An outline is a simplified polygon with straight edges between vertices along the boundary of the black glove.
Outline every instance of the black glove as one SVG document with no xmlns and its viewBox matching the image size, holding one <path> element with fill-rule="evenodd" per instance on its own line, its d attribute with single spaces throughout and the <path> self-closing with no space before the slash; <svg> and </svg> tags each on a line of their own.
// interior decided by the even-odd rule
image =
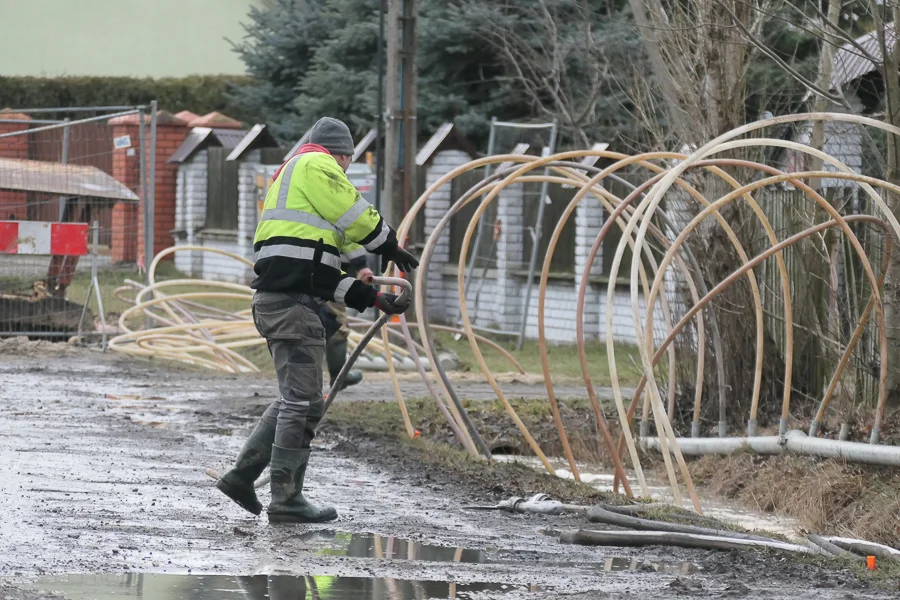
<svg viewBox="0 0 900 600">
<path fill-rule="evenodd" d="M 419 261 L 410 253 L 404 249 L 398 246 L 394 252 L 382 255 L 382 261 L 381 270 L 383 273 L 387 271 L 388 262 L 393 261 L 400 271 L 406 273 L 410 272 L 419 266 Z"/>
<path fill-rule="evenodd" d="M 410 306 L 410 300 L 408 296 L 405 300 L 400 301 L 398 296 L 392 293 L 380 292 L 376 296 L 375 307 L 386 314 L 393 315 L 404 313 Z"/>
</svg>

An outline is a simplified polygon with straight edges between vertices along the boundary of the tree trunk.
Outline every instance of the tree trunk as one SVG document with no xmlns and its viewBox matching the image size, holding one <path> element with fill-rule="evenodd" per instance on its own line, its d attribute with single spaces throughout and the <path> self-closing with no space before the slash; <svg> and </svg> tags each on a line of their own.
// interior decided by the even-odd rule
<svg viewBox="0 0 900 600">
<path fill-rule="evenodd" d="M 890 403 L 896 405 L 900 396 L 900 337 L 900 329 L 897 324 L 900 320 L 900 262 L 895 252 L 889 267 L 884 293 L 885 320 L 888 339 L 888 355 L 880 358 L 888 362 L 888 390 Z M 897 75 L 900 70 L 900 44 L 894 44 L 892 49 L 887 46 L 884 30 L 884 23 L 879 23 L 878 33 L 880 46 L 885 50 L 883 70 L 885 85 L 885 119 L 887 123 L 897 126 L 900 122 L 900 80 Z M 887 138 L 887 166 L 886 181 L 895 184 L 900 184 L 900 149 L 898 136 L 888 133 Z M 900 199 L 896 194 L 888 192 L 886 196 L 886 202 L 895 216 L 900 216 Z M 900 8 L 896 7 L 892 10 L 894 23 L 900 23 Z M 876 15 L 883 8 L 878 5 L 875 9 Z"/>
</svg>

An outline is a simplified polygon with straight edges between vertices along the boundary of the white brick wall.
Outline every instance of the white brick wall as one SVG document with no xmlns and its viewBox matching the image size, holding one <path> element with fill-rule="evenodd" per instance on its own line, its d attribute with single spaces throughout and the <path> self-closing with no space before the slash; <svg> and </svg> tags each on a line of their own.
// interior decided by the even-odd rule
<svg viewBox="0 0 900 600">
<path fill-rule="evenodd" d="M 261 163 L 261 150 L 254 150 L 249 152 L 239 166 L 238 171 L 238 187 L 239 195 L 238 218 L 238 234 L 235 253 L 252 261 L 254 257 L 253 242 L 258 220 L 257 191 L 256 185 L 257 169 Z M 250 281 L 254 275 L 251 267 L 246 267 L 244 274 L 245 280 Z"/>
<path fill-rule="evenodd" d="M 456 307 L 458 303 L 446 302 L 449 286 L 439 269 L 431 270 L 427 275 L 429 296 L 442 299 L 437 302 L 429 303 L 429 318 L 446 322 L 454 320 L 457 312 Z M 449 183 L 436 190 L 431 196 L 424 208 L 425 224 L 424 229 L 427 237 L 431 234 L 439 222 L 449 211 L 451 204 L 451 187 Z M 459 151 L 443 151 L 434 156 L 430 164 L 426 176 L 426 188 L 429 188 L 442 177 L 454 169 L 470 160 L 469 154 Z M 448 263 L 450 254 L 449 239 L 449 225 L 444 230 L 436 245 L 432 264 L 442 266 Z M 454 285 L 453 294 L 457 293 Z"/>
<path fill-rule="evenodd" d="M 238 218 L 238 231 L 232 235 L 203 231 L 206 219 L 208 151 L 204 150 L 197 153 L 188 161 L 179 166 L 176 201 L 176 228 L 185 231 L 185 237 L 176 241 L 176 246 L 192 245 L 215 248 L 253 259 L 252 243 L 257 221 L 256 186 L 256 167 L 260 164 L 261 151 L 251 151 L 238 167 L 239 193 Z M 188 275 L 216 280 L 248 283 L 253 277 L 252 268 L 228 257 L 215 253 L 199 251 L 183 251 L 175 254 L 175 267 Z"/>
<path fill-rule="evenodd" d="M 176 228 L 184 230 L 186 234 L 184 239 L 176 242 L 176 246 L 201 244 L 196 234 L 205 225 L 207 192 L 208 150 L 199 151 L 188 161 L 179 165 L 176 192 Z M 176 268 L 189 275 L 200 275 L 203 270 L 203 253 L 198 251 L 184 251 L 175 253 Z"/>
<path fill-rule="evenodd" d="M 467 293 L 467 306 L 470 318 L 479 326 L 518 332 L 526 312 L 526 337 L 533 339 L 537 337 L 538 290 L 535 282 L 530 305 L 526 311 L 525 302 L 526 278 L 521 272 L 525 265 L 523 209 L 524 205 L 523 186 L 515 185 L 506 188 L 497 199 L 497 214 L 501 224 L 501 234 L 497 244 L 497 267 L 489 271 L 480 287 L 480 268 Z M 457 263 L 449 264 L 449 233 L 446 229 L 436 247 L 428 274 L 428 304 L 430 317 L 441 322 L 451 322 L 459 311 Z M 554 279 L 549 282 L 545 302 L 545 329 L 548 340 L 556 342 L 573 342 L 575 334 L 575 316 L 579 280 L 574 276 L 570 279 Z M 576 272 L 580 275 L 584 268 L 589 251 L 604 222 L 604 212 L 598 200 L 589 196 L 576 208 Z M 588 289 L 585 306 L 585 335 L 588 340 L 601 340 L 605 338 L 606 303 L 607 289 L 605 284 L 592 283 Z M 635 343 L 635 337 L 629 288 L 620 286 L 614 296 L 612 328 L 614 339 L 621 342 Z M 450 186 L 446 185 L 431 196 L 425 207 L 425 232 L 429 235 L 450 207 Z M 469 157 L 459 152 L 445 152 L 437 155 L 426 177 L 429 185 L 453 168 L 467 161 Z M 591 270 L 591 276 L 602 274 L 603 256 L 599 253 Z M 655 326 L 661 333 L 663 328 L 662 314 L 658 304 L 654 316 Z"/>
<path fill-rule="evenodd" d="M 211 252 L 204 252 L 202 278 L 220 281 L 227 281 L 239 283 L 247 283 L 247 269 L 242 263 L 227 256 Z M 230 236 L 219 233 L 213 234 L 201 233 L 200 237 L 203 247 L 213 248 L 237 254 L 237 244 L 236 235 Z"/>
<path fill-rule="evenodd" d="M 497 294 L 495 300 L 497 326 L 504 330 L 518 330 L 521 323 L 521 305 L 524 301 L 524 287 L 519 284 L 513 272 L 522 268 L 525 260 L 524 251 L 524 184 L 515 184 L 503 189 L 496 200 L 498 217 L 500 221 L 501 231 L 497 247 Z"/>
<path fill-rule="evenodd" d="M 548 341 L 574 343 L 576 330 L 575 317 L 577 302 L 577 288 L 569 281 L 554 279 L 549 282 L 545 302 L 545 331 Z M 477 326 L 495 328 L 499 325 L 497 314 L 492 308 L 492 304 L 504 300 L 498 292 L 496 272 L 491 272 L 485 280 L 477 308 L 474 303 L 476 285 L 472 285 L 467 296 L 469 316 Z M 617 342 L 636 343 L 629 288 L 625 286 L 618 286 L 615 292 L 613 307 L 613 337 Z M 585 326 L 585 336 L 587 340 L 605 341 L 607 289 L 605 285 L 593 285 L 586 295 L 585 316 L 596 315 L 594 331 Z M 437 297 L 429 292 L 428 302 L 431 310 L 438 310 L 455 317 L 458 301 L 458 289 L 455 265 L 452 265 L 453 274 L 449 273 L 450 269 L 445 269 L 442 278 L 444 282 L 445 296 Z M 526 338 L 537 339 L 538 289 L 535 283 L 526 328 Z M 515 313 L 520 316 L 525 313 L 524 301 L 526 276 L 514 276 L 514 284 L 518 289 L 517 297 L 510 302 Z M 658 338 L 665 332 L 662 314 L 658 301 L 654 317 L 654 327 Z M 518 332 L 521 321 L 517 321 L 513 327 L 503 327 L 507 331 Z M 642 295 L 639 304 L 642 316 L 645 309 Z"/>
</svg>

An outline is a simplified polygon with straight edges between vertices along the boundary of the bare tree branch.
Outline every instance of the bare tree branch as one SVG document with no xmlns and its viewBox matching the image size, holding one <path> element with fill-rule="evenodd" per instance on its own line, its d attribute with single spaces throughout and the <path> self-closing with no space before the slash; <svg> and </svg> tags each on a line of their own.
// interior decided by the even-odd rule
<svg viewBox="0 0 900 600">
<path fill-rule="evenodd" d="M 783 60 L 756 37 L 751 32 L 739 19 L 729 7 L 725 4 L 723 0 L 714 0 L 732 19 L 734 23 L 746 37 L 749 42 L 755 46 L 765 55 L 775 62 L 788 74 L 812 92 L 837 104 L 849 109 L 852 108 L 842 94 L 840 95 L 833 94 L 812 82 Z"/>
</svg>

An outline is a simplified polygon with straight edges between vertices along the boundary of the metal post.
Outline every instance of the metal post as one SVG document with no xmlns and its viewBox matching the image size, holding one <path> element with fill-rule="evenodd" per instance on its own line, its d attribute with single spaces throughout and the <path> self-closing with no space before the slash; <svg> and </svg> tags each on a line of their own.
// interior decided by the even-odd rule
<svg viewBox="0 0 900 600">
<path fill-rule="evenodd" d="M 70 129 L 67 124 L 63 126 L 63 131 L 61 155 L 61 164 L 66 166 L 68 159 L 70 135 Z M 59 216 L 58 221 L 62 222 L 64 218 L 65 208 L 67 200 L 66 196 L 59 196 Z M 65 123 L 68 123 L 68 119 L 65 119 Z"/>
<path fill-rule="evenodd" d="M 102 339 L 101 346 L 104 352 L 107 350 L 107 340 L 105 315 L 99 283 L 98 276 L 99 221 L 95 220 L 91 226 L 92 236 L 91 261 L 91 279 L 78 326 L 77 337 L 80 341 L 82 334 L 82 323 L 91 299 L 91 294 L 93 290 L 97 303 L 98 311 L 102 328 Z"/>
<path fill-rule="evenodd" d="M 149 207 L 147 220 L 145 222 L 145 228 L 150 237 L 145 239 L 145 245 L 147 245 L 147 253 L 145 257 L 145 266 L 149 269 L 150 263 L 155 256 L 155 197 L 156 151 L 157 101 L 153 100 L 151 104 L 150 140 L 148 179 L 148 203 Z"/>
<path fill-rule="evenodd" d="M 483 233 L 485 219 L 483 212 L 479 219 L 472 251 L 466 271 L 466 278 L 464 284 L 464 298 L 468 298 L 469 287 L 474 276 L 473 272 L 475 263 L 478 253 L 478 249 Z M 486 156 L 491 156 L 495 153 L 496 137 L 496 128 L 497 118 L 494 116 L 491 121 L 487 152 Z M 492 167 L 490 163 L 485 166 L 485 179 L 490 178 Z M 461 309 L 458 309 L 455 321 L 456 325 L 460 323 L 461 315 Z M 477 304 L 474 316 L 473 323 L 477 315 Z M 487 270 L 485 266 L 485 273 L 482 274 L 482 281 Z"/>
<path fill-rule="evenodd" d="M 146 151 L 145 116 L 143 110 L 139 114 L 139 167 L 140 189 L 142 217 L 144 222 L 144 248 L 146 248 L 146 230 L 148 198 L 146 170 Z M 150 285 L 148 277 L 145 274 L 145 284 Z M 142 251 L 146 255 L 146 249 Z"/>
<path fill-rule="evenodd" d="M 533 244 L 529 265 L 528 278 L 526 284 L 526 293 L 519 336 L 517 344 L 517 350 L 521 350 L 523 346 L 527 324 L 531 296 L 533 285 L 533 281 L 542 230 L 542 221 L 545 208 L 548 186 L 546 181 L 542 184 L 541 192 L 535 226 L 532 234 Z M 555 151 L 558 130 L 556 120 L 554 120 L 552 126 L 549 147 L 549 153 L 552 155 Z M 544 176 L 549 175 L 549 169 L 544 168 Z"/>
</svg>

